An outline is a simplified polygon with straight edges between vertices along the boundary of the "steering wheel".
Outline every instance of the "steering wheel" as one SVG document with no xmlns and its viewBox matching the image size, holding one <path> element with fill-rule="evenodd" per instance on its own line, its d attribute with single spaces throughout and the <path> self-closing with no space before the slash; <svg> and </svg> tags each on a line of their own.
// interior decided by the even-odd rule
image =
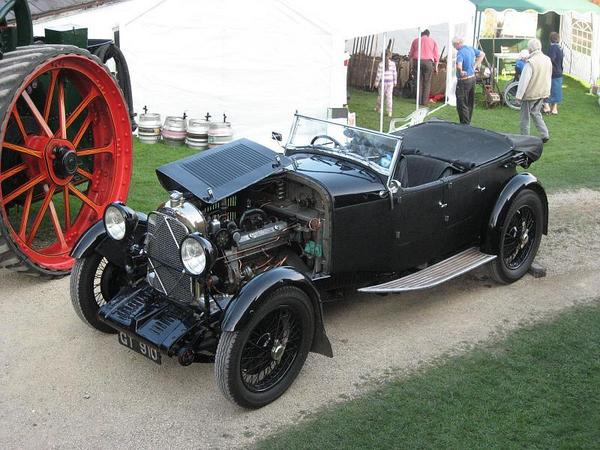
<svg viewBox="0 0 600 450">
<path fill-rule="evenodd" d="M 328 143 L 332 143 L 338 148 L 342 148 L 342 145 L 334 138 L 330 136 L 326 135 L 317 135 L 311 140 L 310 145 L 314 145 L 317 140 L 320 139 L 325 139 L 329 141 L 323 145 L 327 145 Z"/>
</svg>

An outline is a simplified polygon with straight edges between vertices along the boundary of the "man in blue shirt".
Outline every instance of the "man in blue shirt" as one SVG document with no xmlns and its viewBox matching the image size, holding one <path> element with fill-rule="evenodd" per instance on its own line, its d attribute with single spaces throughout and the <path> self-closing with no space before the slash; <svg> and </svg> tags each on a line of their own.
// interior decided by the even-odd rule
<svg viewBox="0 0 600 450">
<path fill-rule="evenodd" d="M 470 124 L 474 106 L 475 94 L 475 71 L 480 65 L 485 55 L 483 51 L 463 44 L 463 38 L 459 37 L 455 37 L 452 42 L 453 46 L 457 50 L 456 65 L 457 79 L 456 94 L 457 110 L 461 124 Z"/>
</svg>

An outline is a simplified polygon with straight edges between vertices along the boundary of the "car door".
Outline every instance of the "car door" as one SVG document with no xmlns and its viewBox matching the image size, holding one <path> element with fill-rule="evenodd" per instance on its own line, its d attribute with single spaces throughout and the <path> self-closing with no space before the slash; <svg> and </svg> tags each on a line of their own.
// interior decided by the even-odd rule
<svg viewBox="0 0 600 450">
<path fill-rule="evenodd" d="M 485 228 L 492 209 L 506 179 L 516 170 L 499 162 L 494 162 L 451 177 L 446 180 L 446 198 L 448 203 L 443 219 L 446 225 L 445 253 L 450 253 L 467 245 L 479 242 L 481 235 Z"/>
<path fill-rule="evenodd" d="M 439 256 L 444 237 L 444 226 L 443 217 L 446 203 L 445 198 L 445 181 L 440 180 L 412 188 L 402 188 L 394 196 L 394 207 L 392 211 L 394 251 L 398 270 L 404 270 L 426 262 Z"/>
<path fill-rule="evenodd" d="M 444 241 L 444 253 L 450 253 L 478 240 L 480 229 L 481 220 L 484 213 L 484 193 L 487 188 L 480 183 L 481 170 L 474 169 L 464 173 L 455 175 L 448 178 L 445 185 L 447 205 L 444 209 L 443 215 L 446 237 Z"/>
</svg>

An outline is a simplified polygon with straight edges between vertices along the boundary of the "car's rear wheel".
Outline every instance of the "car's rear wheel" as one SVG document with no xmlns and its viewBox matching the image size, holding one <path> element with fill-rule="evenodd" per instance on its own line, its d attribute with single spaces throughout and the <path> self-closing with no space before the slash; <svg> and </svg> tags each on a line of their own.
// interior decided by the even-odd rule
<svg viewBox="0 0 600 450">
<path fill-rule="evenodd" d="M 101 306 L 112 299 L 125 284 L 125 274 L 123 270 L 110 262 L 100 254 L 93 252 L 92 254 L 76 261 L 71 274 L 70 290 L 71 300 L 76 313 L 82 321 L 91 327 L 105 333 L 117 333 L 114 329 L 102 322 L 98 317 L 98 312 Z"/>
<path fill-rule="evenodd" d="M 537 253 L 543 232 L 543 226 L 544 212 L 542 203 L 539 196 L 532 190 L 526 189 L 519 193 L 510 206 L 501 229 L 499 241 L 499 255 L 490 265 L 490 273 L 493 279 L 499 283 L 506 284 L 516 281 L 525 275 L 529 269 Z"/>
<path fill-rule="evenodd" d="M 215 363 L 215 375 L 220 389 L 229 400 L 245 408 L 257 408 L 267 405 L 283 394 L 293 382 L 302 368 L 311 346 L 314 333 L 314 313 L 309 297 L 301 290 L 294 287 L 283 287 L 274 292 L 256 312 L 246 327 L 239 331 L 223 333 L 218 344 Z"/>
</svg>

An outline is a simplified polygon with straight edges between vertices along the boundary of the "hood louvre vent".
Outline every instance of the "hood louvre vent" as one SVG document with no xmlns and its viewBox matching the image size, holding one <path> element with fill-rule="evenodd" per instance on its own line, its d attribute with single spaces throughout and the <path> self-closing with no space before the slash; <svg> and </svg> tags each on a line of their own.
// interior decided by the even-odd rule
<svg viewBox="0 0 600 450">
<path fill-rule="evenodd" d="M 288 158 L 252 141 L 245 139 L 241 139 L 228 144 L 205 151 L 184 159 L 162 166 L 156 170 L 159 180 L 166 190 L 181 190 L 188 191 L 207 203 L 212 204 L 235 193 L 268 176 L 280 171 L 291 162 Z"/>
<path fill-rule="evenodd" d="M 240 177 L 267 164 L 272 164 L 272 159 L 264 155 L 250 147 L 240 143 L 227 148 L 217 153 L 207 154 L 205 158 L 201 159 L 194 159 L 183 163 L 182 167 L 192 175 L 204 183 L 212 187 L 213 189 L 224 185 L 231 182 Z"/>
</svg>

